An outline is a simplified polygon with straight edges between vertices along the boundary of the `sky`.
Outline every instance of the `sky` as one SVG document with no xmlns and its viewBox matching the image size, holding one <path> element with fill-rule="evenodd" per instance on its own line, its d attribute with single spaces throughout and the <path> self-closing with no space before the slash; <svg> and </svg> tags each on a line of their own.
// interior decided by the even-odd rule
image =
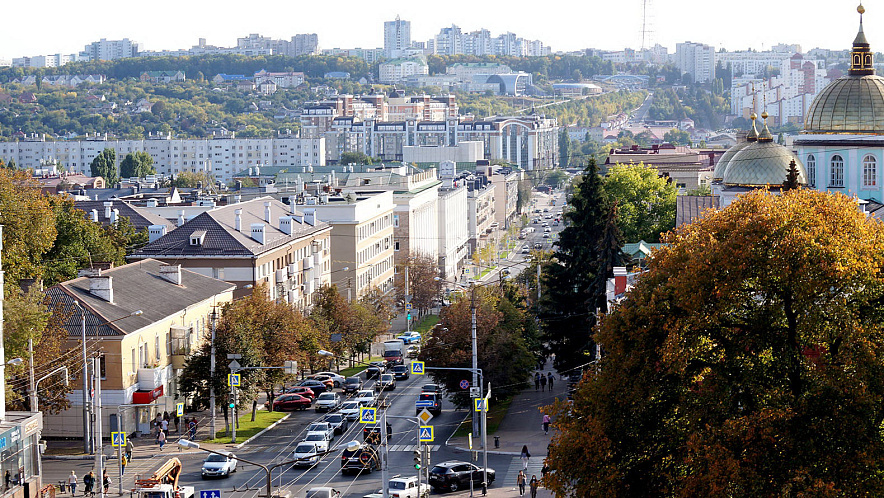
<svg viewBox="0 0 884 498">
<path fill-rule="evenodd" d="M 0 32 L 0 59 L 61 53 L 79 53 L 87 43 L 101 39 L 129 39 L 139 42 L 143 50 L 185 49 L 195 45 L 202 36 L 211 45 L 227 47 L 236 45 L 236 38 L 253 33 L 286 40 L 299 33 L 318 33 L 320 48 L 374 48 L 383 46 L 383 22 L 400 17 L 411 22 L 412 40 L 425 41 L 453 23 L 466 32 L 486 28 L 494 36 L 509 31 L 523 38 L 540 40 L 557 52 L 590 48 L 616 50 L 641 47 L 642 5 L 647 1 L 652 42 L 668 47 L 673 54 L 676 42 L 690 41 L 704 43 L 729 50 L 766 49 L 778 43 L 798 43 L 804 51 L 814 48 L 849 49 L 859 23 L 854 0 L 776 0 L 772 2 L 733 2 L 720 0 L 555 0 L 535 1 L 447 0 L 443 2 L 402 2 L 350 0 L 323 2 L 296 0 L 252 3 L 228 0 L 152 0 L 144 3 L 95 0 L 87 3 L 56 0 L 44 0 L 37 6 L 24 2 L 6 2 L 0 12 L 5 21 Z M 866 1 L 865 31 L 873 50 L 884 50 L 884 0 Z"/>
</svg>

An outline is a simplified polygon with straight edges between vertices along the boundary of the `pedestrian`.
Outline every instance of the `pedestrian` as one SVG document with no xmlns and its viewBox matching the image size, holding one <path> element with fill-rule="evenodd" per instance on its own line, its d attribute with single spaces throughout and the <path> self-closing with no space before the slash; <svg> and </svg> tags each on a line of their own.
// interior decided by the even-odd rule
<svg viewBox="0 0 884 498">
<path fill-rule="evenodd" d="M 194 441 L 196 437 L 197 427 L 196 419 L 194 417 L 189 423 L 190 440 Z"/>
<path fill-rule="evenodd" d="M 548 383 L 551 391 L 552 391 L 555 377 L 553 375 L 550 371 L 547 375 Z"/>
<path fill-rule="evenodd" d="M 89 495 L 94 497 L 94 492 L 93 488 L 95 483 L 95 476 L 93 471 L 91 471 L 84 476 L 84 491 L 83 496 Z"/>
<path fill-rule="evenodd" d="M 536 498 L 539 485 L 540 484 L 536 477 L 536 475 L 532 475 L 532 477 L 529 483 L 531 495 L 531 498 Z"/>
<path fill-rule="evenodd" d="M 542 421 L 542 427 L 545 434 L 548 434 L 548 431 L 550 423 L 550 416 L 547 414 L 543 414 Z"/>
<path fill-rule="evenodd" d="M 540 387 L 540 374 L 539 372 L 535 372 L 534 380 L 535 386 L 535 391 L 538 391 Z"/>
<path fill-rule="evenodd" d="M 9 490 L 10 486 L 11 479 L 11 475 L 9 470 L 6 470 L 4 478 L 4 492 Z"/>
<path fill-rule="evenodd" d="M 544 392 L 547 382 L 547 378 L 542 373 L 540 376 L 541 392 Z"/>
<path fill-rule="evenodd" d="M 165 433 L 161 431 L 158 436 L 157 441 L 160 447 L 161 452 L 166 442 L 166 437 Z"/>
<path fill-rule="evenodd" d="M 127 461 L 131 461 L 134 448 L 134 444 L 132 443 L 130 438 L 127 438 L 126 449 L 125 454 Z"/>
<path fill-rule="evenodd" d="M 125 453 L 121 458 L 121 474 L 122 476 L 125 472 L 126 467 L 129 461 Z"/>
<path fill-rule="evenodd" d="M 173 423 L 174 421 L 175 429 L 176 433 L 180 433 L 179 429 L 179 425 L 180 419 L 176 411 L 173 417 L 172 418 Z"/>
<path fill-rule="evenodd" d="M 517 478 L 517 483 L 519 490 L 519 495 L 522 496 L 524 495 L 526 483 L 526 476 L 524 472 L 525 471 L 520 470 L 518 475 Z"/>
<path fill-rule="evenodd" d="M 523 464 L 523 470 L 527 471 L 527 468 L 529 460 L 531 456 L 528 450 L 527 445 L 523 445 L 520 456 L 521 459 Z"/>
<path fill-rule="evenodd" d="M 71 491 L 71 495 L 75 496 L 77 484 L 78 484 L 78 477 L 72 469 L 70 476 L 68 478 L 68 484 Z M 9 470 L 7 470 L 5 475 L 5 479 L 7 490 L 9 487 L 9 483 L 11 478 Z"/>
<path fill-rule="evenodd" d="M 163 416 L 163 420 L 167 422 L 167 423 L 171 421 L 171 419 L 170 415 L 168 411 L 164 411 Z"/>
<path fill-rule="evenodd" d="M 161 432 L 168 436 L 168 431 L 169 421 L 165 419 L 163 419 L 160 423 Z"/>
<path fill-rule="evenodd" d="M 107 494 L 109 490 L 112 481 L 111 480 L 108 474 L 108 473 L 106 468 L 103 472 L 102 482 L 104 493 L 105 494 Z"/>
</svg>

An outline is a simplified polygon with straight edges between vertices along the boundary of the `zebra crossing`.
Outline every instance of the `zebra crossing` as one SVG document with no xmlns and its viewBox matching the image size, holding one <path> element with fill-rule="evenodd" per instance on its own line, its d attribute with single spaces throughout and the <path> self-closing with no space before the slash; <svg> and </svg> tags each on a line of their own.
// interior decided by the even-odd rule
<svg viewBox="0 0 884 498">
<path fill-rule="evenodd" d="M 411 445 L 399 444 L 389 446 L 389 451 L 398 451 L 409 452 L 420 449 L 420 445 L 410 444 Z M 431 451 L 437 451 L 440 449 L 441 445 L 429 445 Z"/>
<path fill-rule="evenodd" d="M 499 485 L 515 485 L 518 472 L 523 469 L 523 463 L 520 457 L 513 457 L 505 473 L 502 475 L 498 472 L 497 482 L 502 483 Z M 527 480 L 531 479 L 532 475 L 536 475 L 539 480 L 541 477 L 541 470 L 543 466 L 544 457 L 533 457 L 529 459 L 526 472 Z"/>
</svg>

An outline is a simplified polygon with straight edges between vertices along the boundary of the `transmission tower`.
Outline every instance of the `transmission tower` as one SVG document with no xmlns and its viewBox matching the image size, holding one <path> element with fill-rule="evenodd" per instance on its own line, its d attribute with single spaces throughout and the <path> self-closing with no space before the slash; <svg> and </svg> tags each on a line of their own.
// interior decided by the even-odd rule
<svg viewBox="0 0 884 498">
<path fill-rule="evenodd" d="M 651 43 L 653 31 L 652 26 L 652 0 L 642 0 L 642 15 L 641 38 L 641 50 L 647 49 Z"/>
</svg>

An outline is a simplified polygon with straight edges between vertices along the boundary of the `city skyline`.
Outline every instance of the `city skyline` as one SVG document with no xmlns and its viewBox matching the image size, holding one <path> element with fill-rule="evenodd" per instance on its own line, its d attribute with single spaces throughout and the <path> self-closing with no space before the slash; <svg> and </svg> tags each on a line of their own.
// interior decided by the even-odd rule
<svg viewBox="0 0 884 498">
<path fill-rule="evenodd" d="M 569 51 L 590 48 L 609 50 L 638 49 L 641 44 L 641 0 L 590 6 L 555 0 L 541 8 L 519 1 L 512 8 L 502 9 L 496 4 L 452 0 L 442 10 L 414 4 L 383 8 L 350 0 L 342 0 L 332 12 L 347 15 L 329 15 L 328 6 L 305 3 L 287 4 L 272 8 L 278 13 L 268 17 L 267 10 L 239 9 L 235 16 L 230 13 L 241 4 L 230 2 L 154 2 L 135 19 L 107 0 L 98 0 L 88 11 L 67 2 L 48 0 L 42 6 L 47 14 L 35 20 L 30 6 L 16 2 L 4 8 L 8 19 L 31 19 L 27 22 L 11 22 L 0 34 L 0 58 L 10 60 L 14 57 L 80 52 L 85 45 L 101 38 L 114 39 L 128 38 L 139 43 L 142 50 L 172 50 L 192 47 L 202 37 L 215 46 L 235 46 L 237 38 L 255 32 L 269 37 L 287 39 L 298 33 L 318 33 L 320 48 L 383 48 L 383 23 L 399 17 L 411 22 L 411 38 L 415 41 L 425 41 L 437 34 L 441 28 L 456 24 L 466 32 L 485 28 L 496 34 L 512 32 L 523 38 L 540 40 L 554 51 Z M 848 49 L 858 23 L 855 5 L 846 1 L 839 5 L 827 5 L 824 17 L 816 10 L 808 10 L 806 2 L 791 0 L 767 4 L 763 17 L 755 9 L 737 9 L 720 20 L 708 14 L 708 4 L 695 0 L 683 0 L 672 6 L 658 0 L 651 3 L 651 44 L 660 43 L 674 53 L 675 43 L 691 40 L 730 50 L 765 49 L 778 43 L 800 44 L 805 51 L 813 48 Z M 866 3 L 865 31 L 873 48 L 884 46 L 884 18 L 884 3 Z M 771 20 L 766 26 L 759 18 Z"/>
</svg>

